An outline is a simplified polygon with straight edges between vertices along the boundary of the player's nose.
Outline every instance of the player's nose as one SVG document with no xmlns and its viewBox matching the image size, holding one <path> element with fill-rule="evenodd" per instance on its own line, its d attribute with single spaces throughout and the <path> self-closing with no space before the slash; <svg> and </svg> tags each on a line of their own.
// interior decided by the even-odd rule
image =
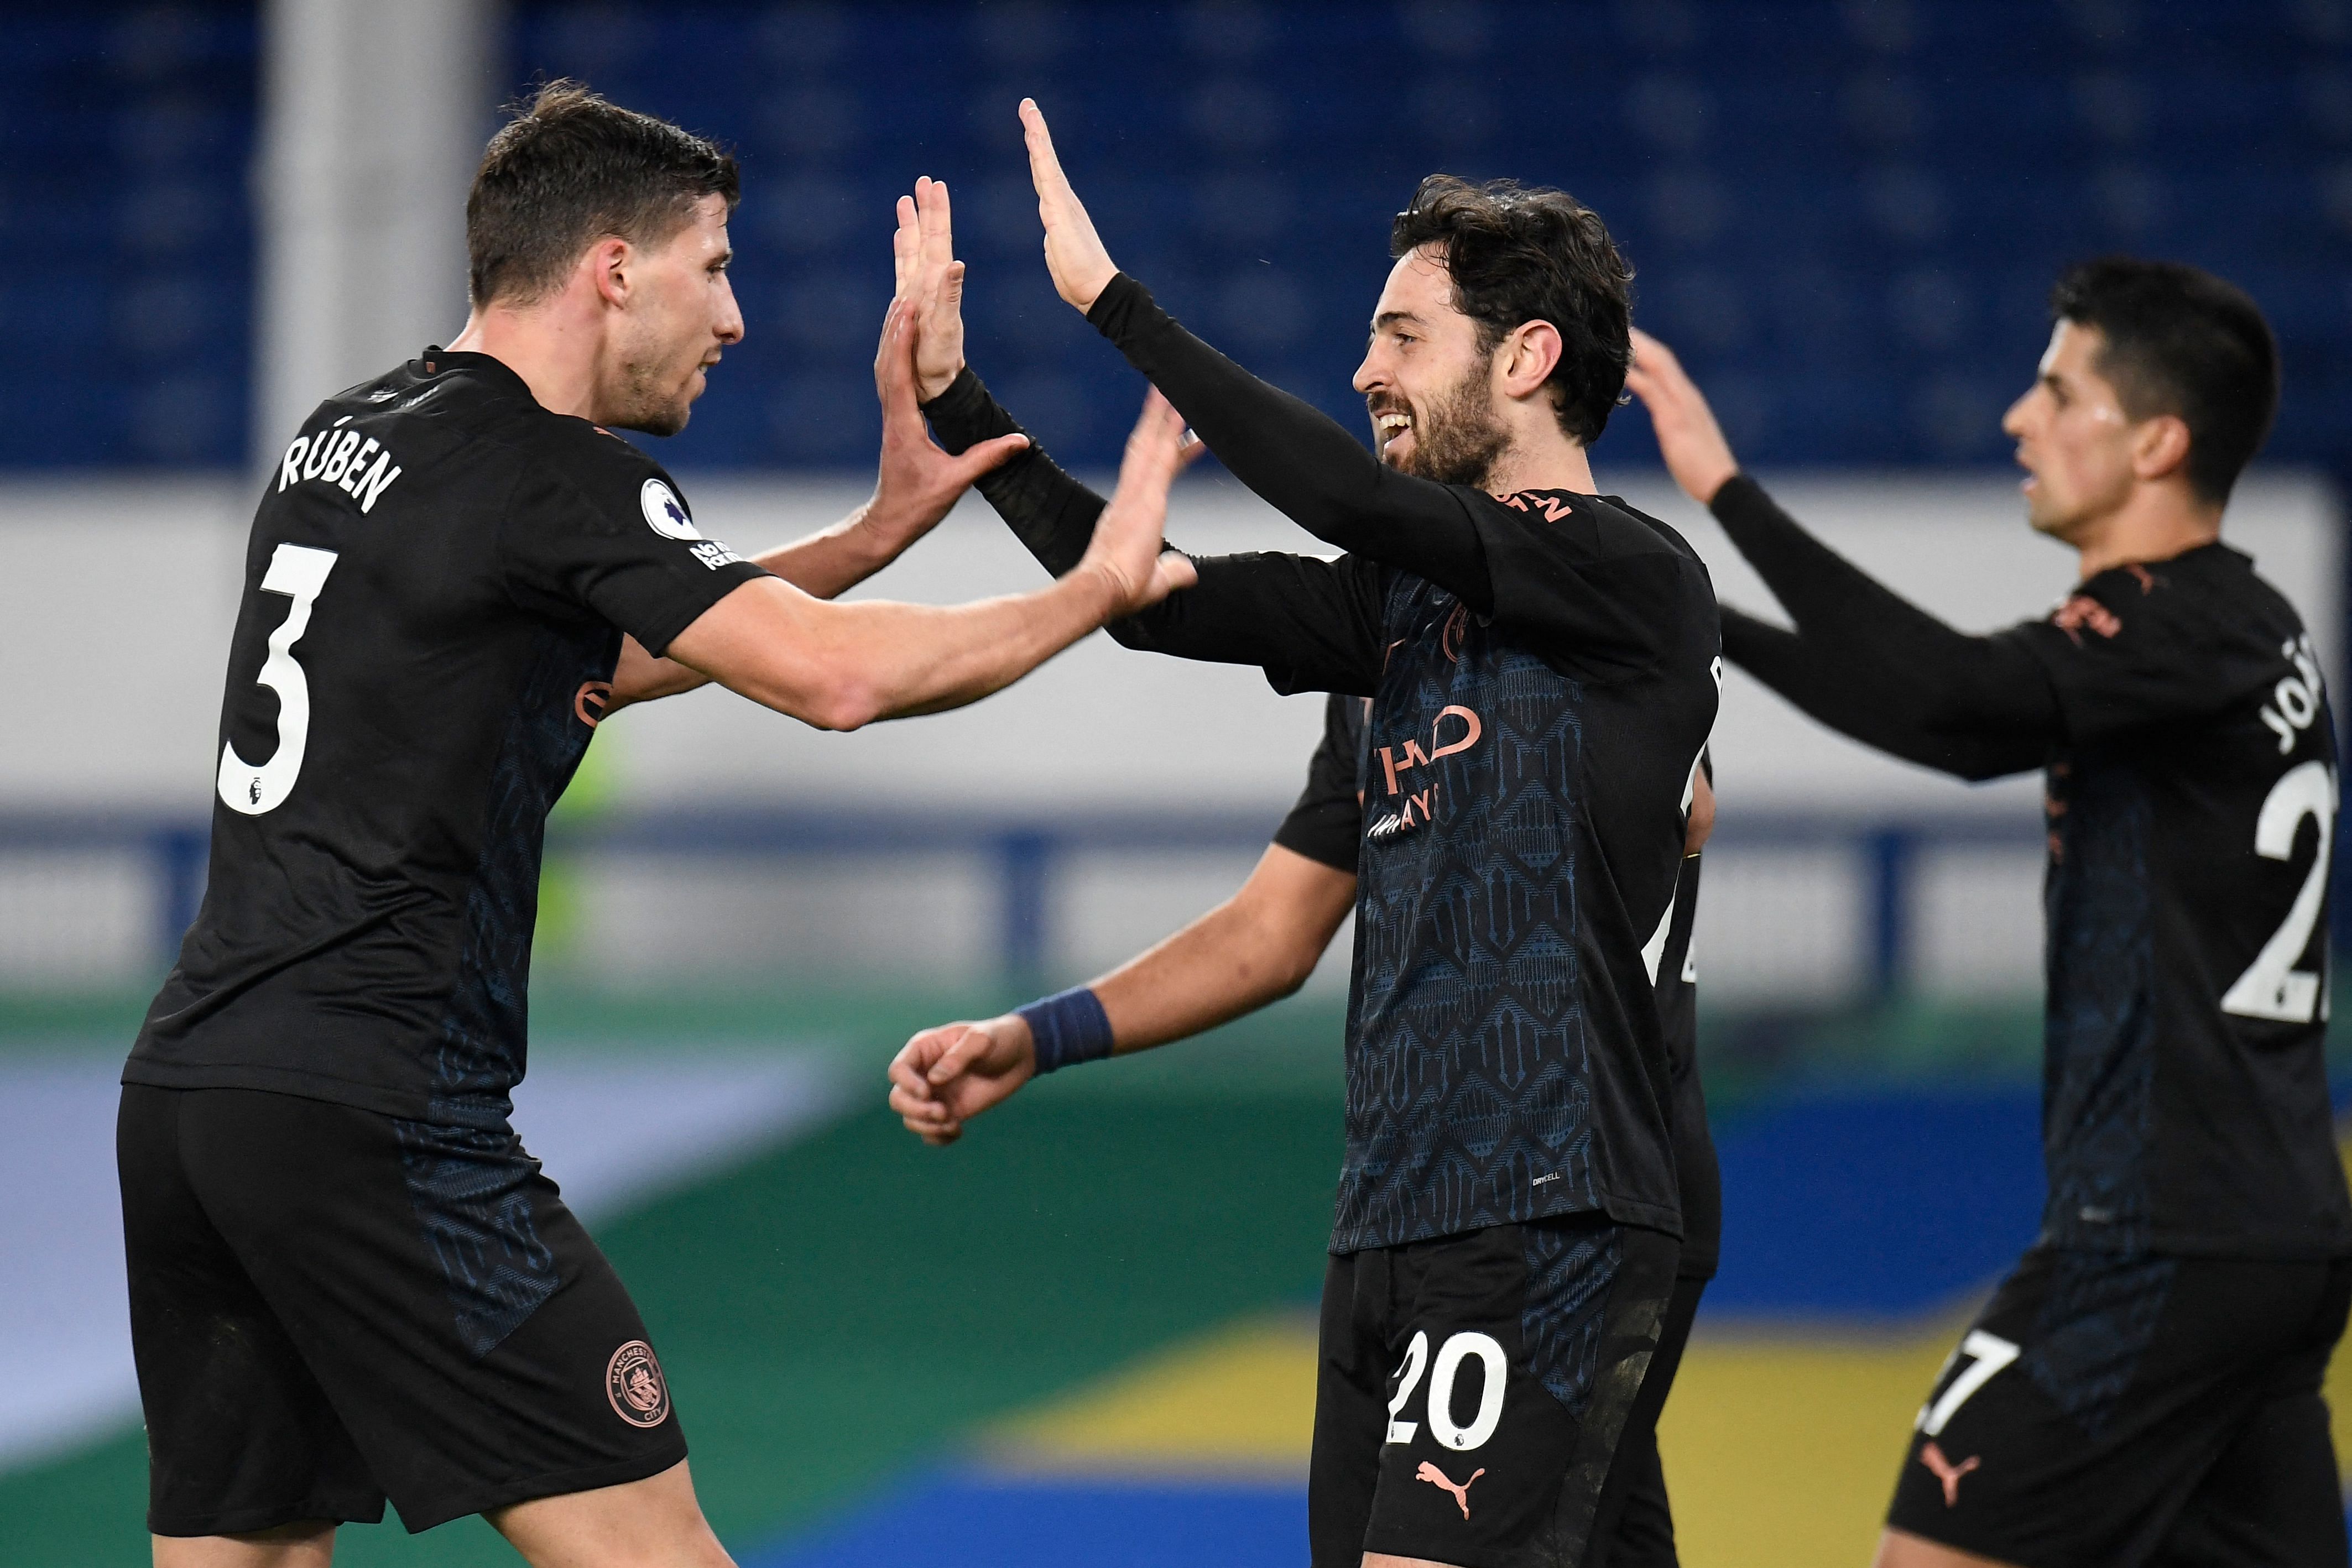
<svg viewBox="0 0 2352 1568">
<path fill-rule="evenodd" d="M 2034 394 L 2030 391 L 2014 401 L 2004 413 L 2000 423 L 2002 432 L 2013 439 L 2022 439 L 2026 433 L 2027 406 Z"/>
<path fill-rule="evenodd" d="M 714 328 L 714 334 L 721 344 L 731 345 L 741 341 L 745 335 L 745 323 L 731 286 L 731 281 L 723 281 L 723 297 L 719 319 Z"/>
</svg>

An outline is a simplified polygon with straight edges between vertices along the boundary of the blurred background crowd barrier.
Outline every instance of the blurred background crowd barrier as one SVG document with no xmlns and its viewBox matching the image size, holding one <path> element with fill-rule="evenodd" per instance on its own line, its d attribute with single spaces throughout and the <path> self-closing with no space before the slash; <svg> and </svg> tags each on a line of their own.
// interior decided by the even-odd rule
<svg viewBox="0 0 2352 1568">
<path fill-rule="evenodd" d="M 0 0 L 1 620 L 18 662 L 0 716 L 0 1186 L 37 1197 L 0 1214 L 0 1342 L 14 1346 L 18 1420 L 0 1443 L 0 1506 L 16 1563 L 137 1562 L 139 1466 L 107 1145 L 112 1070 L 201 896 L 224 658 L 258 476 L 317 399 L 456 334 L 464 318 L 463 189 L 501 101 L 559 75 L 731 143 L 743 159 L 734 276 L 749 326 L 680 437 L 651 443 L 709 532 L 748 551 L 835 519 L 866 496 L 879 428 L 870 382 L 894 197 L 929 172 L 953 188 L 973 365 L 1066 465 L 1105 480 L 1143 389 L 1047 283 L 1013 106 L 1037 97 L 1115 256 L 1211 341 L 1342 420 L 1394 213 L 1431 171 L 1563 185 L 1600 210 L 1638 271 L 1636 319 L 1682 350 L 1744 458 L 1838 549 L 1963 627 L 2039 615 L 2069 586 L 2071 558 L 2024 528 L 1999 416 L 2034 373 L 2050 283 L 2066 263 L 2114 249 L 2194 261 L 2246 286 L 2279 330 L 2286 386 L 2277 431 L 2227 519 L 2342 672 L 2352 366 L 2352 5 L 2339 0 L 1581 0 L 1546 4 L 697 4 L 325 0 L 63 6 Z M 915 1148 L 879 1110 L 878 1065 L 911 1029 L 1089 977 L 1238 886 L 1303 779 L 1321 700 L 1276 697 L 1254 671 L 1153 660 L 1093 638 L 1001 697 L 961 713 L 825 736 L 710 690 L 615 716 L 552 822 L 534 984 L 534 1067 L 517 1115 L 636 1286 L 697 1440 L 697 1475 L 726 1538 L 766 1568 L 964 1563 L 1295 1563 L 1310 1300 L 1334 1167 L 1347 934 L 1301 997 L 1202 1046 L 1054 1080 L 945 1155 Z M 1832 737 L 1733 671 L 1715 742 L 1721 811 L 1696 928 L 1705 1059 L 1727 1171 L 1726 1267 L 1664 1431 L 1693 1568 L 1862 1560 L 1914 1406 L 1968 1303 L 2032 1230 L 2041 930 L 2039 781 L 1963 787 Z M 866 591 L 939 602 L 1030 586 L 1037 569 L 972 500 Z M 1716 528 L 1664 481 L 1641 409 L 1624 407 L 1592 453 L 1601 484 L 1688 533 L 1729 602 L 1772 605 Z M 1178 488 L 1170 537 L 1194 550 L 1321 548 L 1207 465 Z M 451 1564 L 499 1560 L 487 1531 L 352 1531 L 341 1561 Z M 1048 1301 L 1067 1339 L 1023 1337 Z"/>
</svg>

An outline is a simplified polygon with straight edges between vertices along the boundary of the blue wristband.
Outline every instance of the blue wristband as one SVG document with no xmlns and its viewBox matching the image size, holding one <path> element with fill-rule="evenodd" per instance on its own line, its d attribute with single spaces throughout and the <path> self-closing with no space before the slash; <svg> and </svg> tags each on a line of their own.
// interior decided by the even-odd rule
<svg viewBox="0 0 2352 1568">
<path fill-rule="evenodd" d="M 1074 1063 L 1105 1059 L 1113 1052 L 1113 1032 L 1105 1009 L 1091 988 L 1078 987 L 1032 1002 L 1015 1010 L 1030 1026 L 1034 1042 L 1035 1071 L 1039 1076 Z"/>
</svg>

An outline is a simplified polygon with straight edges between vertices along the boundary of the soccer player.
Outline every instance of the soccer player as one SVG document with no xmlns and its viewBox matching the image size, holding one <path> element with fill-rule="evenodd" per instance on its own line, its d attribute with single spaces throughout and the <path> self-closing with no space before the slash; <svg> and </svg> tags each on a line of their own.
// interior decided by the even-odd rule
<svg viewBox="0 0 2352 1568">
<path fill-rule="evenodd" d="M 1364 699 L 1332 695 L 1305 788 L 1250 876 L 1232 898 L 1150 949 L 1087 986 L 1110 1031 L 1110 1054 L 1125 1055 L 1194 1035 L 1291 994 L 1306 982 L 1354 901 L 1361 835 Z M 1719 1178 L 1696 1058 L 1696 967 L 1690 947 L 1703 842 L 1711 823 L 1711 796 L 1701 789 L 1656 983 L 1673 1080 L 1672 1132 L 1684 1234 L 1672 1297 L 1653 1357 L 1596 1510 L 1592 1568 L 1675 1568 L 1672 1513 L 1654 1430 L 1705 1286 L 1717 1269 L 1720 1229 Z M 956 1141 L 968 1120 L 1008 1097 L 1040 1071 L 1041 1055 L 1033 1023 L 1053 1018 L 1053 998 L 992 1019 L 950 1024 L 917 1034 L 893 1062 L 891 1103 L 910 1130 L 937 1146 Z"/>
<path fill-rule="evenodd" d="M 2339 1565 L 2347 1556 L 2344 1511 L 2320 1380 L 2352 1300 L 2352 1208 L 2336 1147 L 2322 1051 L 2327 1002 L 2328 876 L 2337 793 L 2332 716 L 2310 638 L 2290 605 L 2221 534 L 2231 486 L 2266 435 L 2278 396 L 2276 349 L 2258 308 L 2229 283 L 2180 265 L 2109 258 L 2069 271 L 2051 297 L 2054 329 L 2032 387 L 2008 410 L 2030 525 L 2078 552 L 2080 583 L 2050 616 L 1984 637 L 1961 634 L 1897 597 L 1813 539 L 1739 468 L 1696 389 L 1664 347 L 1641 336 L 1631 384 L 1650 408 L 1674 477 L 1716 515 L 1792 618 L 1793 631 L 1725 611 L 1726 653 L 1822 722 L 1901 757 L 1974 779 L 2042 767 L 2048 792 L 2044 1140 L 2049 1194 L 2040 1237 L 1962 1340 L 1919 1414 L 1878 1556 L 1885 1568 L 2211 1562 Z"/>
<path fill-rule="evenodd" d="M 1309 1519 L 1316 1563 L 1585 1562 L 1600 1497 L 1671 1303 L 1682 1223 L 1671 1137 L 1672 1076 L 1653 984 L 1669 929 L 1696 758 L 1715 714 L 1715 612 L 1703 567 L 1673 532 L 1595 493 L 1585 453 L 1619 394 L 1628 354 L 1626 272 L 1598 218 L 1560 193 L 1430 180 L 1395 226 L 1392 270 L 1360 378 L 1381 450 L 1377 456 L 1313 409 L 1254 379 L 1180 327 L 1110 261 L 1057 163 L 1041 114 L 1023 104 L 1055 287 L 1118 345 L 1245 484 L 1345 555 L 1335 560 L 1267 553 L 1196 561 L 1201 585 L 1116 628 L 1131 646 L 1264 667 L 1276 687 L 1370 697 L 1349 1036 L 1347 1141 L 1325 1297 Z M 1114 1029 L 1099 999 L 1082 988 L 1032 1010 L 1045 1067 L 1108 1053 Z M 1039 460 L 1017 481 L 1049 486 L 1022 538 L 1051 567 L 1082 537 L 1093 505 Z M 928 405 L 950 443 L 1015 429 L 967 371 Z"/>
<path fill-rule="evenodd" d="M 672 479 L 610 427 L 675 433 L 741 321 L 726 276 L 736 165 L 702 140 L 558 82 L 491 140 L 467 204 L 472 313 L 461 338 L 324 402 L 272 468 L 256 517 L 227 675 L 207 895 L 126 1064 L 118 1135 L 133 1336 L 151 1455 L 151 1529 L 162 1567 L 327 1563 L 337 1521 L 378 1520 L 388 1496 L 411 1531 L 480 1512 L 535 1564 L 723 1564 L 728 1559 L 699 1514 L 658 1357 L 620 1281 L 509 1128 L 509 1091 L 524 1071 L 526 984 L 544 821 L 604 716 L 708 678 L 808 723 L 835 728 L 974 701 L 1192 574 L 1159 543 L 1181 422 L 1150 409 L 1114 498 L 1077 567 L 1041 592 L 950 608 L 825 601 L 924 533 L 1002 446 L 951 460 L 919 436 L 905 310 L 894 307 L 877 368 L 895 431 L 874 503 L 844 524 L 752 563 L 701 535 Z"/>
</svg>

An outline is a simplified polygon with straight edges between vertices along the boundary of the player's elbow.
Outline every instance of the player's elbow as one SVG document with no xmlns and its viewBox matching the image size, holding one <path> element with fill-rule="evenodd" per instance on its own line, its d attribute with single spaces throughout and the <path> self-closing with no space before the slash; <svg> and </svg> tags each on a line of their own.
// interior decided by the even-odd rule
<svg viewBox="0 0 2352 1568">
<path fill-rule="evenodd" d="M 1274 985 L 1272 999 L 1285 998 L 1294 995 L 1302 989 L 1316 969 L 1319 955 L 1301 953 L 1290 953 L 1283 956 L 1273 977 Z"/>
<path fill-rule="evenodd" d="M 884 704 L 870 684 L 851 677 L 825 683 L 808 695 L 798 716 L 814 727 L 830 731 L 847 732 L 857 730 L 885 716 Z"/>
<path fill-rule="evenodd" d="M 1323 951 L 1323 945 L 1310 940 L 1307 933 L 1280 926 L 1262 928 L 1257 949 L 1266 966 L 1265 982 L 1268 1000 L 1286 998 L 1298 992 L 1316 970 Z"/>
<path fill-rule="evenodd" d="M 888 710 L 883 694 L 866 673 L 837 658 L 807 662 L 788 672 L 780 672 L 768 704 L 818 729 L 844 732 L 857 730 L 885 716 Z"/>
</svg>

